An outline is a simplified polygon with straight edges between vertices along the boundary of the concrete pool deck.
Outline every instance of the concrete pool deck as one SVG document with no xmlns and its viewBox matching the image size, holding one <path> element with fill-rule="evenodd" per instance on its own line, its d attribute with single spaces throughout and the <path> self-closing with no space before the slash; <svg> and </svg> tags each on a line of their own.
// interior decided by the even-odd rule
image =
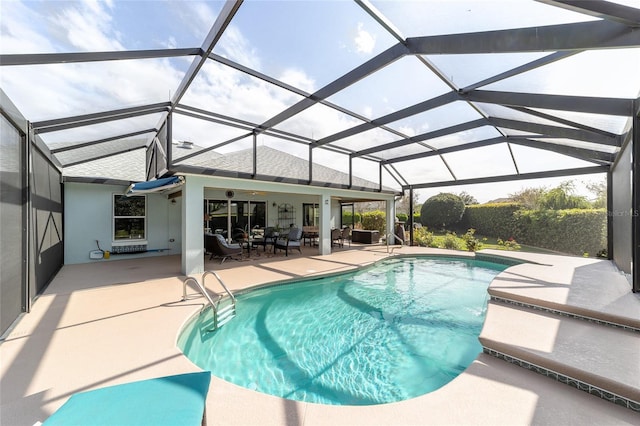
<svg viewBox="0 0 640 426">
<path fill-rule="evenodd" d="M 175 342 L 182 326 L 202 305 L 202 298 L 192 298 L 182 303 L 182 280 L 179 255 L 65 266 L 33 305 L 32 312 L 21 317 L 0 345 L 0 424 L 5 425 L 32 425 L 47 418 L 74 393 L 101 387 L 160 376 L 199 371 L 178 349 Z M 291 401 L 251 391 L 213 377 L 207 401 L 207 425 L 349 425 L 470 424 L 513 425 L 536 424 L 638 424 L 639 413 L 483 352 L 464 373 L 439 390 L 407 401 L 375 406 L 331 406 Z M 486 253 L 513 256 L 536 262 L 514 266 L 497 276 L 489 289 L 492 296 L 518 303 L 530 302 L 587 313 L 600 313 L 605 320 L 623 324 L 607 334 L 607 341 L 597 341 L 601 325 L 573 318 L 550 318 L 550 312 L 531 312 L 520 306 L 492 301 L 480 340 L 502 355 L 520 359 L 530 356 L 544 363 L 543 368 L 574 368 L 578 362 L 600 370 L 593 375 L 605 387 L 610 380 L 632 399 L 640 387 L 640 334 L 633 329 L 640 318 L 640 295 L 631 293 L 629 284 L 608 261 L 547 255 L 482 251 Z M 207 262 L 204 268 L 215 270 L 233 291 L 275 281 L 342 271 L 369 264 L 388 256 L 386 246 L 351 246 L 326 256 L 317 256 L 315 251 L 305 246 L 303 255 L 253 257 L 245 261 Z M 439 253 L 443 250 L 406 247 L 393 249 L 394 254 Z M 573 343 L 580 337 L 579 332 L 596 351 Z M 590 338 L 590 327 L 599 331 Z"/>
</svg>

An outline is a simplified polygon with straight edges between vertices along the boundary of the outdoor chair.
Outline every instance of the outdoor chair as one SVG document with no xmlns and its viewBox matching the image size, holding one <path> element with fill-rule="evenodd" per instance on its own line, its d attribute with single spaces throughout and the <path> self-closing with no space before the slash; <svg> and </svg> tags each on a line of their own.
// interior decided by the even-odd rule
<svg viewBox="0 0 640 426">
<path fill-rule="evenodd" d="M 342 230 L 341 232 L 342 242 L 343 247 L 346 240 L 347 243 L 348 242 L 350 248 L 351 234 L 351 230 L 349 226 L 345 226 Z"/>
<path fill-rule="evenodd" d="M 214 258 L 221 258 L 221 265 L 228 257 L 238 256 L 242 256 L 242 247 L 240 244 L 232 243 L 227 243 L 221 234 L 205 234 L 205 252 L 211 253 L 210 260 Z"/>
<path fill-rule="evenodd" d="M 277 238 L 276 236 L 275 227 L 267 227 L 264 231 L 263 237 L 254 239 L 252 243 L 254 247 L 255 246 L 263 245 L 263 251 L 266 251 L 266 247 L 269 245 L 274 245 Z"/>
<path fill-rule="evenodd" d="M 339 247 L 343 247 L 343 238 L 342 231 L 339 229 L 332 229 L 331 232 L 331 237 L 332 247 L 335 245 Z"/>
<path fill-rule="evenodd" d="M 285 255 L 288 256 L 288 252 L 290 248 L 296 248 L 302 255 L 301 249 L 302 229 L 294 227 L 291 227 L 286 237 L 281 237 L 276 239 L 274 247 L 274 254 L 277 249 L 285 249 Z"/>
</svg>

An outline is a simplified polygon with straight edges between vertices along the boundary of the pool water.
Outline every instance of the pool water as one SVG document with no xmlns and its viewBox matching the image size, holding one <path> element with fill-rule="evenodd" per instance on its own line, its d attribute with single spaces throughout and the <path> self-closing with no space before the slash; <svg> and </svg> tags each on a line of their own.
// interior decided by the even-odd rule
<svg viewBox="0 0 640 426">
<path fill-rule="evenodd" d="M 420 257 L 391 259 L 362 270 L 341 275 L 261 288 L 237 296 L 237 316 L 215 332 L 207 332 L 206 327 L 211 324 L 212 312 L 208 310 L 193 319 L 181 333 L 177 343 L 188 358 L 217 377 L 247 388 L 293 400 L 340 405 L 373 405 L 409 399 L 438 389 L 460 374 L 482 352 L 478 337 L 484 320 L 489 282 L 507 265 L 461 258 Z"/>
</svg>

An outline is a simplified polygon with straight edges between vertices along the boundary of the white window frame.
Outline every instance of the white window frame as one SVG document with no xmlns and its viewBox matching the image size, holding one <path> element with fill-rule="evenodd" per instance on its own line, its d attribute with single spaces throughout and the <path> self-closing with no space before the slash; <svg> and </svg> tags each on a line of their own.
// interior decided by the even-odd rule
<svg viewBox="0 0 640 426">
<path fill-rule="evenodd" d="M 125 197 L 119 193 L 113 193 L 111 198 L 112 202 L 111 214 L 112 218 L 112 228 L 111 230 L 112 246 L 141 245 L 147 244 L 148 232 L 148 223 L 147 219 L 148 205 L 148 200 L 146 195 L 134 195 L 126 198 L 142 197 L 144 200 L 144 216 L 116 216 L 115 213 L 116 196 Z M 116 239 L 115 232 L 116 234 L 116 219 L 122 219 L 130 218 L 143 218 L 144 224 L 144 238 L 136 239 Z"/>
</svg>

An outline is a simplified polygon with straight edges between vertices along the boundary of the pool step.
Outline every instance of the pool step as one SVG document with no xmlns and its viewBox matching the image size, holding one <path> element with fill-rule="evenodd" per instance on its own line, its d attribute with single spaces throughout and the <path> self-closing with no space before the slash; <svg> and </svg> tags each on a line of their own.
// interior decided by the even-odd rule
<svg viewBox="0 0 640 426">
<path fill-rule="evenodd" d="M 235 317 L 236 313 L 235 304 L 230 304 L 219 310 L 218 311 L 218 328 L 222 327 L 225 324 Z"/>
<path fill-rule="evenodd" d="M 479 339 L 484 348 L 484 352 L 523 367 L 537 372 L 625 407 L 640 411 L 640 333 L 632 330 L 609 326 L 527 307 L 491 300 L 488 305 L 485 323 Z M 616 357 L 612 358 L 610 348 L 615 348 Z"/>
</svg>

